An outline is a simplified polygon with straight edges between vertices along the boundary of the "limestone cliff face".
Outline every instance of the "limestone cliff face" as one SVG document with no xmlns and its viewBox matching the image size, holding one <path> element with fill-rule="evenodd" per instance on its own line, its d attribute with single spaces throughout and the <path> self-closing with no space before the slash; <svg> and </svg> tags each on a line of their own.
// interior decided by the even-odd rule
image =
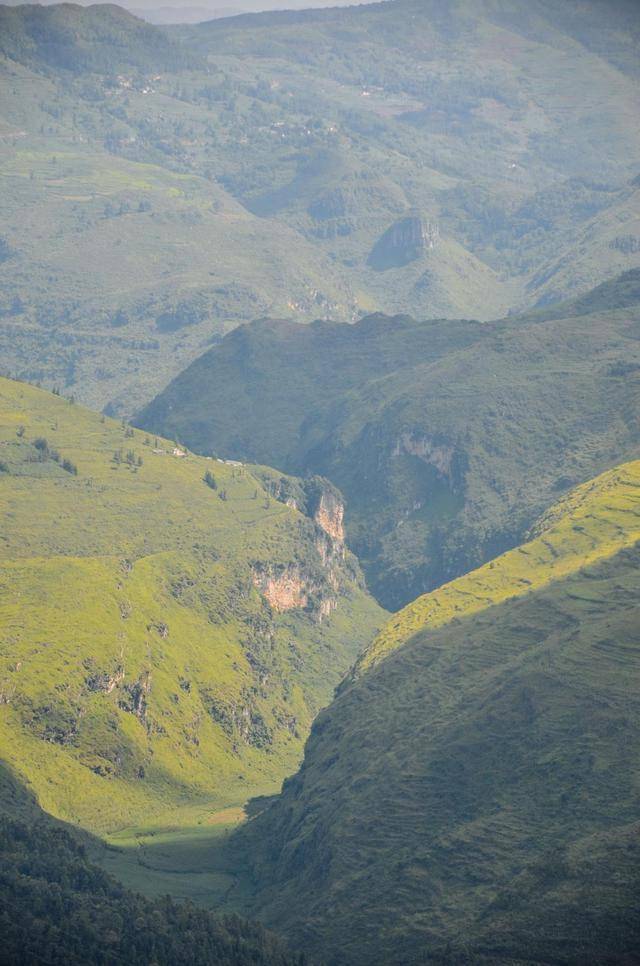
<svg viewBox="0 0 640 966">
<path fill-rule="evenodd" d="M 380 238 L 372 250 L 368 260 L 369 265 L 377 271 L 382 271 L 390 268 L 401 267 L 417 260 L 436 247 L 439 240 L 439 228 L 437 224 L 424 220 L 419 214 L 413 213 L 402 218 L 390 226 Z"/>
<path fill-rule="evenodd" d="M 308 582 L 303 575 L 299 566 L 291 564 L 280 570 L 268 568 L 263 570 L 254 567 L 253 576 L 254 584 L 275 612 L 281 613 L 296 608 L 306 608 L 309 602 L 309 592 Z"/>
<path fill-rule="evenodd" d="M 392 457 L 398 457 L 404 454 L 416 457 L 434 467 L 440 477 L 446 480 L 453 492 L 459 490 L 463 481 L 463 468 L 465 460 L 456 447 L 451 441 L 413 430 L 403 432 L 397 439 L 392 452 Z"/>
<path fill-rule="evenodd" d="M 292 562 L 285 564 L 255 564 L 252 571 L 253 583 L 273 610 L 280 613 L 295 609 L 305 609 L 319 622 L 329 616 L 337 607 L 339 598 L 347 582 L 354 579 L 345 544 L 344 514 L 346 505 L 339 491 L 323 478 L 314 477 L 303 482 L 284 477 L 270 486 L 270 491 L 280 501 L 305 512 L 312 526 L 308 531 L 311 543 L 308 563 Z"/>
<path fill-rule="evenodd" d="M 320 568 L 311 567 L 307 570 L 299 564 L 293 563 L 282 565 L 255 565 L 252 574 L 253 583 L 274 612 L 282 613 L 296 609 L 306 610 L 315 621 L 320 622 L 331 614 L 338 606 L 338 599 L 342 591 L 343 581 L 332 561 L 328 558 L 326 563 L 322 562 Z"/>
<path fill-rule="evenodd" d="M 343 501 L 336 491 L 327 489 L 322 492 L 316 509 L 313 518 L 316 523 L 335 543 L 343 545 L 345 540 L 344 521 L 345 506 Z"/>
</svg>

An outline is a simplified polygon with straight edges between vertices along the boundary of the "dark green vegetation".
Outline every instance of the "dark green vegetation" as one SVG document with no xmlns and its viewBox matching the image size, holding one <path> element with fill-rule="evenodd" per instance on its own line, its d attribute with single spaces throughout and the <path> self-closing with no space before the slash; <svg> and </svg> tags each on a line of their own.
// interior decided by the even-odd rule
<svg viewBox="0 0 640 966">
<path fill-rule="evenodd" d="M 320 321 L 304 327 L 290 322 L 258 322 L 235 331 L 190 366 L 138 418 L 139 424 L 184 439 L 199 452 L 222 452 L 273 465 L 293 474 L 319 473 L 331 479 L 347 497 L 346 527 L 349 543 L 360 558 L 375 596 L 393 609 L 520 542 L 539 514 L 573 486 L 640 450 L 640 271 L 634 270 L 580 298 L 522 317 L 494 323 L 447 321 L 416 322 L 405 317 L 371 316 L 352 326 Z"/>
<path fill-rule="evenodd" d="M 256 890 L 252 907 L 266 922 L 332 963 L 613 964 L 635 964 L 640 946 L 640 856 L 638 732 L 640 722 L 640 462 L 610 472 L 577 490 L 542 520 L 534 541 L 420 600 L 392 618 L 364 667 L 315 722 L 300 772 L 285 783 L 282 795 L 236 835 L 236 845 L 244 847 Z"/>
<path fill-rule="evenodd" d="M 58 4 L 50 6 L 25 5 L 20 7 L 0 6 L 0 52 L 6 60 L 16 61 L 38 71 L 53 72 L 60 70 L 77 74 L 92 73 L 106 75 L 128 70 L 151 70 L 161 62 L 167 71 L 173 72 L 193 64 L 195 59 L 183 48 L 173 42 L 162 33 L 115 5 L 106 4 L 96 11 L 75 4 Z"/>
<path fill-rule="evenodd" d="M 372 6 L 244 17 L 163 31 L 140 22 L 113 6 L 0 9 L 0 216 L 1 354 L 6 371 L 71 389 L 92 406 L 130 414 L 230 327 L 261 316 L 352 321 L 363 311 L 410 312 L 420 318 L 446 316 L 489 318 L 578 293 L 639 263 L 638 5 L 628 0 L 549 1 L 399 0 Z"/>
<path fill-rule="evenodd" d="M 125 889 L 90 861 L 86 844 L 62 825 L 44 814 L 4 768 L 0 774 L 0 930 L 2 937 L 1 962 L 15 966 L 31 966 L 35 963 L 65 966 L 113 966 L 126 963 L 135 966 L 213 966 L 290 966 L 301 961 L 286 953 L 283 946 L 258 926 L 233 917 L 218 921 L 209 913 L 189 905 L 177 905 L 168 897 L 152 902 Z"/>
<path fill-rule="evenodd" d="M 0 379 L 0 741 L 2 756 L 20 779 L 29 783 L 43 808 L 61 818 L 104 833 L 136 824 L 208 825 L 212 812 L 241 804 L 254 793 L 273 792 L 297 764 L 310 723 L 380 623 L 383 613 L 364 590 L 357 566 L 342 544 L 340 497 L 332 486 L 318 479 L 302 484 L 266 470 L 206 460 L 51 394 L 19 382 Z M 217 491 L 203 481 L 206 473 L 215 473 Z M 306 515 L 277 499 L 294 499 Z"/>
</svg>

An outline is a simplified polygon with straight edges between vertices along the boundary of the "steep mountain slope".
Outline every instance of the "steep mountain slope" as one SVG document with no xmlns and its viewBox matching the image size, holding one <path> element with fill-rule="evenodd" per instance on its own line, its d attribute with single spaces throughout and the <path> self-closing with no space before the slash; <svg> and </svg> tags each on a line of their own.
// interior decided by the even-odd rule
<svg viewBox="0 0 640 966">
<path fill-rule="evenodd" d="M 235 331 L 195 362 L 137 417 L 138 424 L 185 440 L 195 449 L 267 462 L 297 475 L 313 472 L 329 477 L 347 498 L 346 526 L 349 542 L 361 560 L 374 594 L 392 609 L 518 543 L 542 511 L 573 486 L 636 452 L 640 444 L 640 273 L 635 270 L 571 303 L 544 309 L 528 317 L 487 324 L 445 321 L 418 323 L 403 317 L 371 316 L 352 326 L 320 322 L 304 327 L 282 322 L 259 322 Z"/>
<path fill-rule="evenodd" d="M 335 490 L 319 479 L 303 485 L 260 470 L 186 456 L 165 441 L 153 439 L 32 386 L 0 380 L 0 744 L 2 757 L 34 791 L 43 807 L 55 815 L 98 830 L 113 829 L 203 803 L 219 808 L 244 801 L 249 794 L 274 788 L 297 763 L 309 724 L 380 621 L 380 610 L 363 590 L 356 563 L 344 549 L 340 524 L 341 504 Z M 273 499 L 261 484 L 263 479 L 293 492 L 310 517 Z"/>
<path fill-rule="evenodd" d="M 639 786 L 640 682 L 640 462 L 611 471 L 574 493 L 543 520 L 533 542 L 411 605 L 391 622 L 371 654 L 380 661 L 351 681 L 314 725 L 300 773 L 285 783 L 281 796 L 237 836 L 236 844 L 245 847 L 256 886 L 254 907 L 265 920 L 333 963 L 618 963 L 635 963 L 640 936 L 636 912 L 640 875 L 637 799 Z"/>
<path fill-rule="evenodd" d="M 5 372 L 71 389 L 85 403 L 129 416 L 222 334 L 240 323 L 263 316 L 350 321 L 372 311 L 486 319 L 574 295 L 639 264 L 638 7 L 627 0 L 588 0 L 561 6 L 542 0 L 511 0 L 507 3 L 397 0 L 342 9 L 245 17 L 162 31 L 111 5 L 0 8 L 0 348 Z"/>
</svg>

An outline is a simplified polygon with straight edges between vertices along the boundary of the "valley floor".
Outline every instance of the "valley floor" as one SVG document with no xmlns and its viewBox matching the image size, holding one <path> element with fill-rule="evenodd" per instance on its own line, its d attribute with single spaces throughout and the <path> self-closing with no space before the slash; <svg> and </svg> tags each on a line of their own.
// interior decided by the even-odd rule
<svg viewBox="0 0 640 966">
<path fill-rule="evenodd" d="M 201 804 L 176 812 L 172 823 L 127 828 L 104 839 L 103 845 L 96 848 L 92 858 L 128 888 L 152 898 L 169 894 L 175 899 L 191 901 L 220 912 L 241 912 L 245 906 L 247 883 L 240 865 L 236 861 L 231 864 L 228 851 L 224 848 L 230 835 L 247 819 L 246 805 L 240 804 L 220 809 L 213 802 L 210 810 Z"/>
</svg>

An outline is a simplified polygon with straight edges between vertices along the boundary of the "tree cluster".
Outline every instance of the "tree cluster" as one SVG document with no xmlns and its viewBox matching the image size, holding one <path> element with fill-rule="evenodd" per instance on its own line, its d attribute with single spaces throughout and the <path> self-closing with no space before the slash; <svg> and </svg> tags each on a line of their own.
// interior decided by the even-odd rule
<svg viewBox="0 0 640 966">
<path fill-rule="evenodd" d="M 259 927 L 234 916 L 220 920 L 191 904 L 179 904 L 167 897 L 153 901 L 128 891 L 87 859 L 85 849 L 63 828 L 43 820 L 32 824 L 0 817 L 0 931 L 2 938 L 1 961 L 19 966 L 41 962 L 53 966 L 109 966 L 126 963 L 130 966 L 243 966 L 301 966 L 302 959 L 290 956 L 276 939 Z"/>
</svg>

